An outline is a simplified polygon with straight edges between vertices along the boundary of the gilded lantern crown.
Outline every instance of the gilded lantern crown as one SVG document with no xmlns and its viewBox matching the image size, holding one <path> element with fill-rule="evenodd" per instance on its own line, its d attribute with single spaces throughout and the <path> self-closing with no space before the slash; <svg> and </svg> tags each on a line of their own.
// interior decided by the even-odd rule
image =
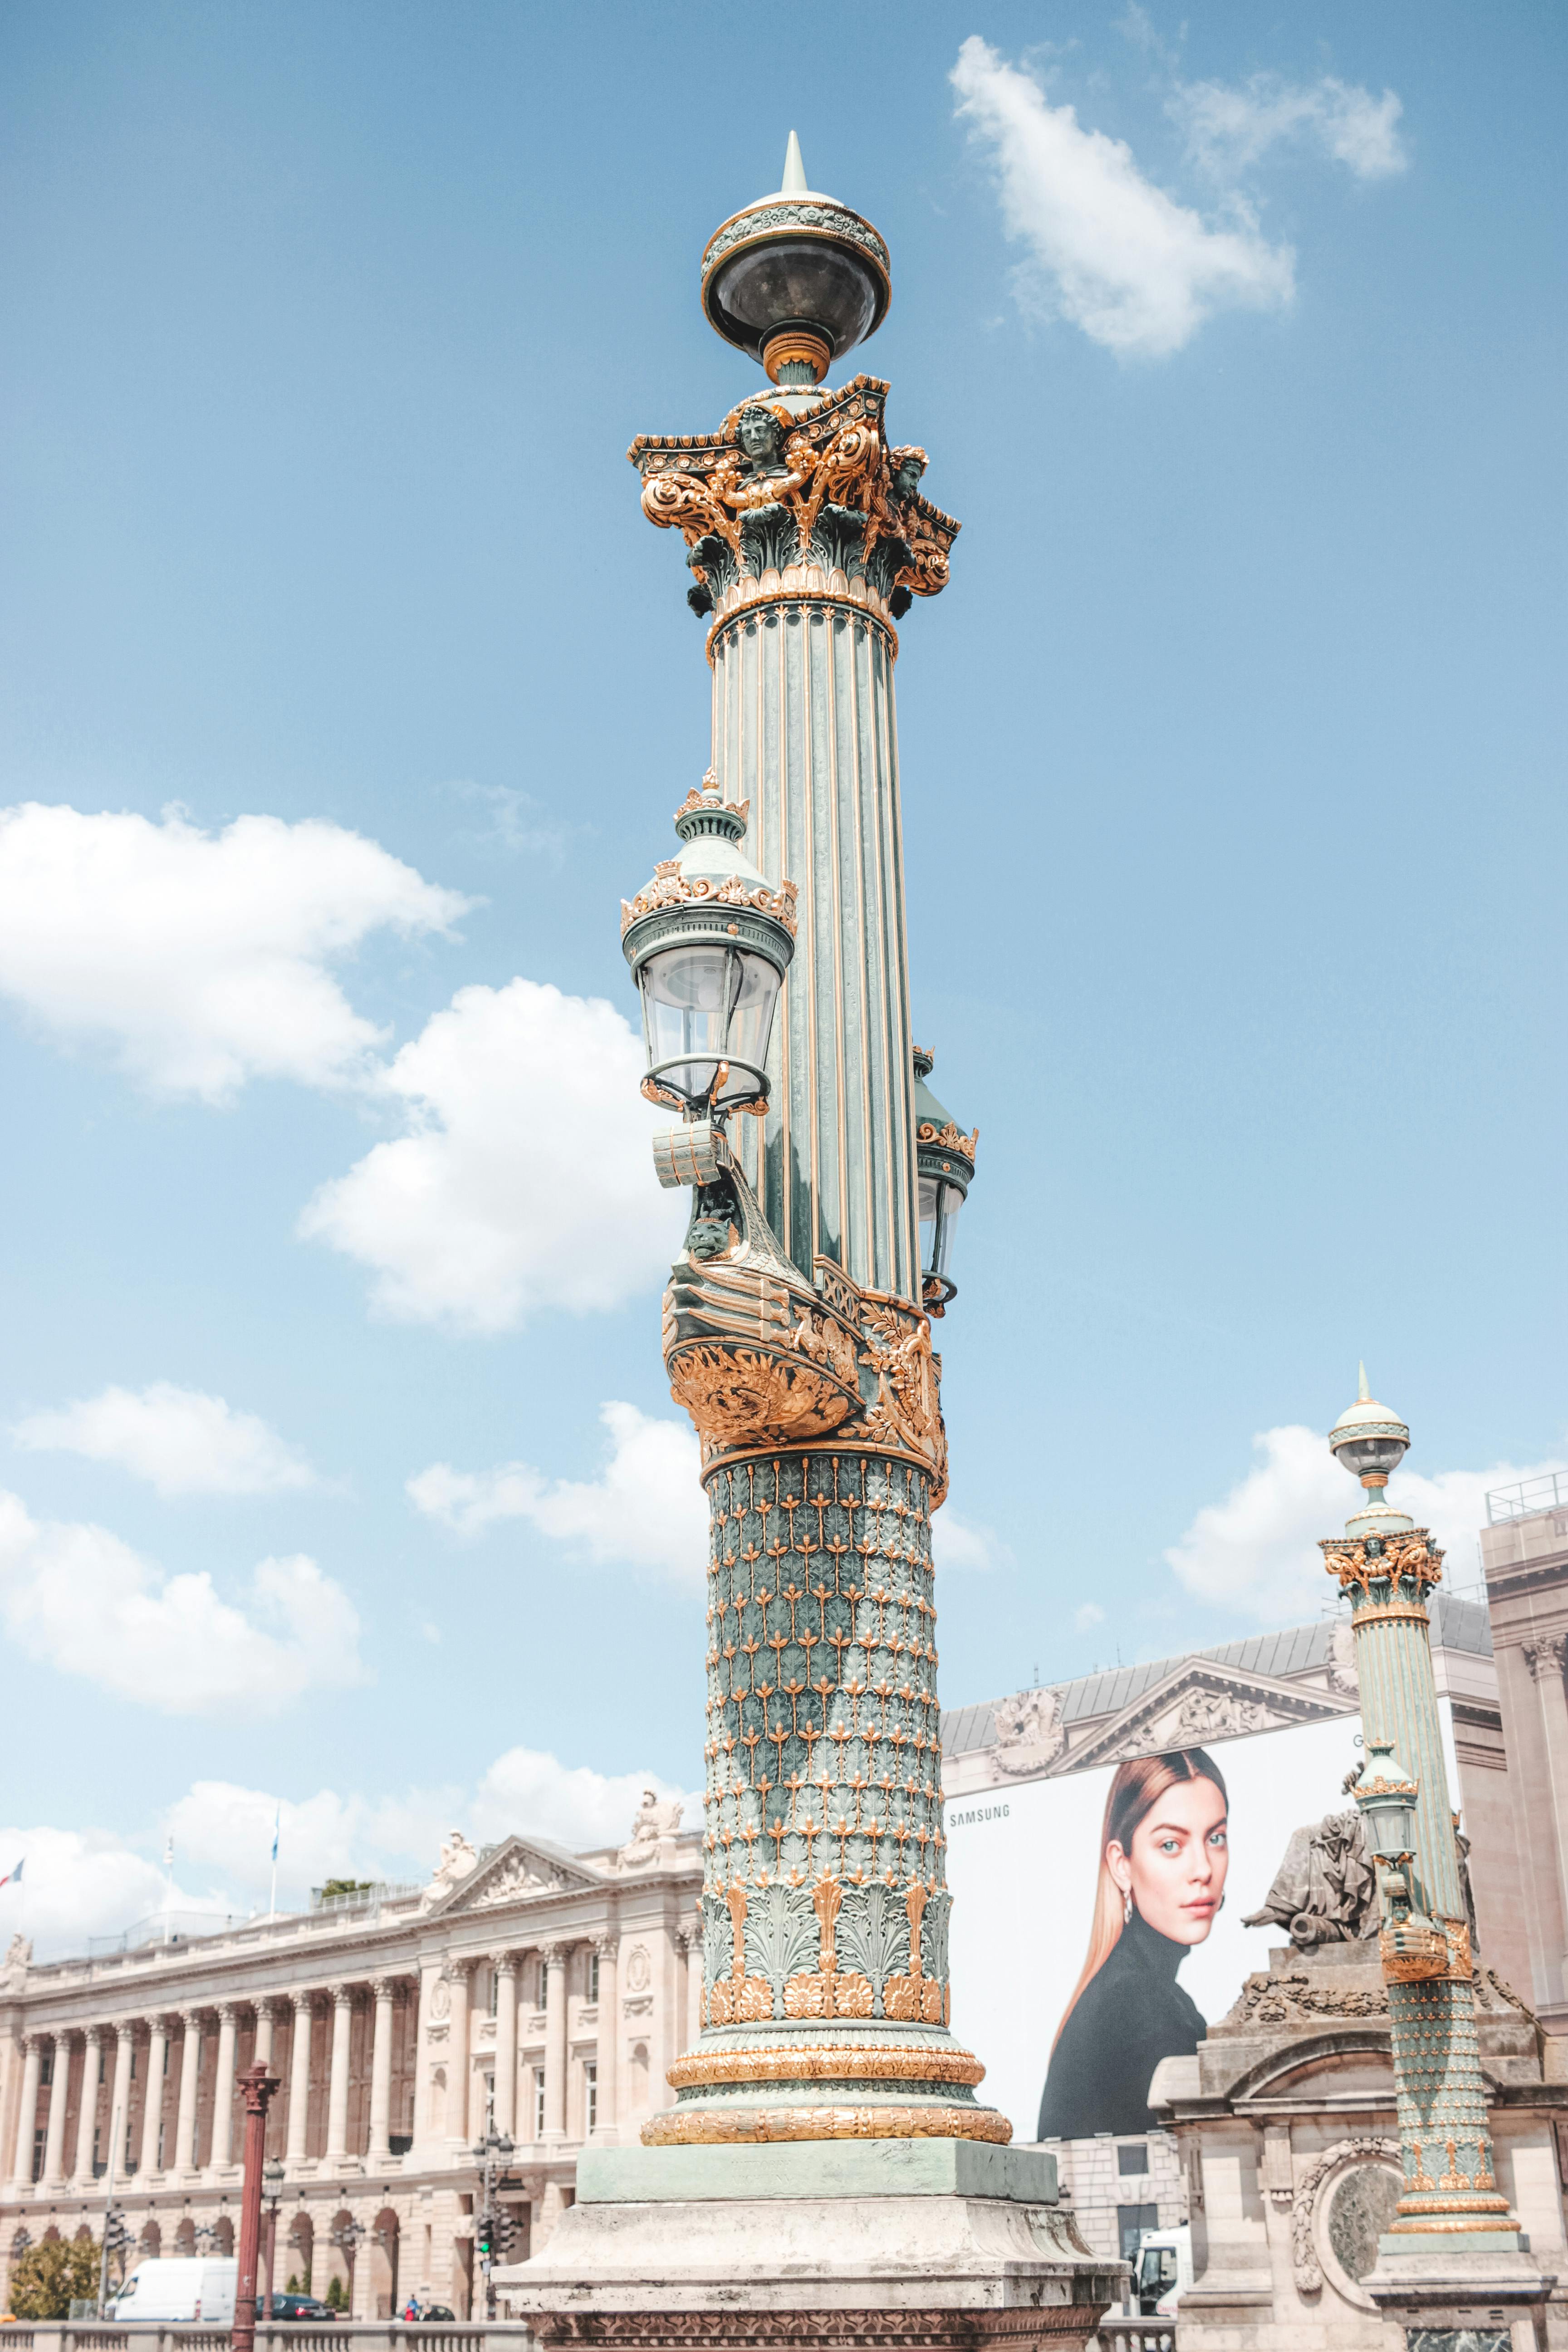
<svg viewBox="0 0 1568 2352">
<path fill-rule="evenodd" d="M 757 200 L 724 222 L 710 239 L 701 260 L 701 300 L 715 331 L 762 362 L 773 381 L 787 387 L 819 383 L 834 360 L 876 332 L 886 315 L 890 298 L 890 267 L 887 245 L 870 223 L 837 200 L 808 189 L 796 135 L 791 131 L 781 190 Z"/>
<path fill-rule="evenodd" d="M 1388 1478 L 1409 1447 L 1410 1429 L 1386 1407 L 1370 1396 L 1365 1367 L 1362 1364 L 1357 1400 L 1344 1411 L 1328 1436 L 1329 1447 L 1344 1469 L 1360 1479 L 1368 1496 L 1366 1506 L 1347 1523 L 1346 1533 L 1357 1536 L 1409 1532 L 1415 1524 L 1410 1518 L 1388 1508 L 1384 1498 Z"/>
</svg>

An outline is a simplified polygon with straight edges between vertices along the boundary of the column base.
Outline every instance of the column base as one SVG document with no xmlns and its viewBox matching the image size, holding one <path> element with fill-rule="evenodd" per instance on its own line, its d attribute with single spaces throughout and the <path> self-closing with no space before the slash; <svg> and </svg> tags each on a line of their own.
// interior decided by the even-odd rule
<svg viewBox="0 0 1568 2352">
<path fill-rule="evenodd" d="M 912 2327 L 929 2352 L 972 2352 L 984 2345 L 1065 2348 L 1083 2345 L 1123 2290 L 1127 2266 L 1094 2258 L 1058 2202 L 1054 2158 L 969 2142 L 906 2140 L 586 2150 L 578 2166 L 577 2197 L 538 2258 L 496 2270 L 493 2282 L 512 2314 L 527 2319 L 542 2345 L 604 2344 L 663 2352 L 700 2340 L 708 2352 L 746 2352 L 762 2342 L 821 2343 L 827 2312 L 834 2338 L 869 2347 L 910 2343 Z"/>
<path fill-rule="evenodd" d="M 1384 2316 L 1405 2328 L 1409 2352 L 1534 2352 L 1546 2297 L 1556 2283 L 1531 2259 L 1527 2241 L 1517 2229 L 1448 2234 L 1391 2232 L 1380 2236 L 1377 2263 L 1363 2283 Z"/>
</svg>

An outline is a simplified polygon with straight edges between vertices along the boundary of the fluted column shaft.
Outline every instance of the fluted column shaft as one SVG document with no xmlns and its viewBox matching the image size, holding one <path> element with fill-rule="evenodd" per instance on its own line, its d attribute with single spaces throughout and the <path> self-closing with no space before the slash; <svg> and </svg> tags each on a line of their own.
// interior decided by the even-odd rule
<svg viewBox="0 0 1568 2352">
<path fill-rule="evenodd" d="M 53 2191 L 64 2187 L 64 2132 L 69 2065 L 69 2040 L 64 2033 L 53 2036 L 53 2065 L 41 2186 Z"/>
<path fill-rule="evenodd" d="M 132 2071 L 134 2051 L 134 2026 L 126 2020 L 116 2026 L 117 2047 L 109 2119 L 109 2142 L 106 2169 L 110 2179 L 122 2178 L 129 2165 L 128 2131 L 132 2086 Z"/>
<path fill-rule="evenodd" d="M 312 1995 L 297 1993 L 293 1998 L 293 2022 L 290 2060 L 288 2127 L 286 2158 L 289 2164 L 302 2162 L 307 2156 L 312 2014 Z"/>
<path fill-rule="evenodd" d="M 81 2087 L 70 2176 L 79 2183 L 91 2179 L 94 2128 L 98 2101 L 98 2083 L 103 2030 L 96 2025 L 86 2028 Z"/>
<path fill-rule="evenodd" d="M 160 2015 L 152 2019 L 148 2049 L 147 2077 L 144 2094 L 140 2170 L 145 2175 L 160 2170 L 160 2148 L 168 2032 L 167 2019 Z"/>
<path fill-rule="evenodd" d="M 893 677 L 896 638 L 877 615 L 798 593 L 751 604 L 713 633 L 713 764 L 726 802 L 751 802 L 747 853 L 770 882 L 793 879 L 801 893 L 799 935 L 769 1056 L 772 1100 L 758 1150 L 753 1120 L 737 1122 L 744 1168 L 786 1252 L 809 1280 L 816 1255 L 829 1256 L 863 1286 L 919 1300 L 913 1129 L 913 1084 Z"/>
<path fill-rule="evenodd" d="M 374 2009 L 369 2143 L 368 2153 L 372 2160 L 390 2154 L 392 2048 L 395 2010 L 395 1980 L 378 1978 L 373 1984 Z"/>
<path fill-rule="evenodd" d="M 567 2040 L 565 1975 L 566 1947 L 552 1945 L 542 1948 L 541 1958 L 545 1976 L 545 2005 L 546 2019 L 543 2141 L 564 2140 Z"/>
<path fill-rule="evenodd" d="M 619 2082 L 619 2049 L 618 1938 L 605 1936 L 597 1942 L 598 1969 L 595 2139 L 613 2144 L 618 2138 Z"/>
<path fill-rule="evenodd" d="M 328 2162 L 341 2160 L 348 2155 L 347 2137 L 350 2066 L 353 2021 L 353 1988 L 341 1984 L 332 1989 L 332 2037 L 331 2049 L 326 2156 Z"/>
<path fill-rule="evenodd" d="M 502 1952 L 492 1957 L 496 1978 L 496 2047 L 494 2089 L 494 2127 L 498 2134 L 515 2136 L 516 2112 L 518 2005 L 517 1958 L 514 1952 Z"/>
<path fill-rule="evenodd" d="M 175 2147 L 171 2170 L 181 2173 L 194 2166 L 195 2160 L 195 2141 L 201 2042 L 201 2027 L 199 2012 L 184 2011 Z"/>
<path fill-rule="evenodd" d="M 703 1967 L 701 1936 L 700 1928 L 686 1935 L 687 1958 L 685 2049 L 690 2051 L 697 2049 L 702 2028 Z"/>
<path fill-rule="evenodd" d="M 41 2039 L 36 2035 L 28 2035 L 23 2038 L 24 2064 L 14 2168 L 14 2179 L 18 2189 L 31 2188 L 32 2168 L 37 2098 L 41 2069 Z"/>
<path fill-rule="evenodd" d="M 468 2112 L 470 2070 L 469 1987 L 471 1961 L 448 1961 L 447 1971 L 450 1987 L 450 2051 L 446 2126 L 448 2138 L 467 2144 L 469 2136 Z"/>
<path fill-rule="evenodd" d="M 219 2028 L 215 2077 L 213 2125 L 210 2162 L 214 2167 L 229 2165 L 232 2160 L 236 2066 L 235 2062 L 237 2011 L 231 2003 L 219 2005 Z"/>
</svg>

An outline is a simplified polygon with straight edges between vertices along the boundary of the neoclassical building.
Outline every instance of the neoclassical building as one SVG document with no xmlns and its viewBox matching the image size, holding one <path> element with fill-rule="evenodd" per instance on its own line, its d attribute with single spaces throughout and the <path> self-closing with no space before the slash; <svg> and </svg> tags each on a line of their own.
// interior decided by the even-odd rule
<svg viewBox="0 0 1568 2352">
<path fill-rule="evenodd" d="M 241 2188 L 236 2073 L 260 2056 L 280 2080 L 269 2119 L 268 2154 L 284 2164 L 275 2283 L 308 2273 L 318 2294 L 337 2276 L 360 2317 L 385 2315 L 413 2290 L 466 2316 L 477 2307 L 474 2218 L 482 2179 L 472 2149 L 490 2126 L 516 2142 L 500 2189 L 513 2221 L 512 2260 L 542 2245 L 572 2195 L 576 2157 L 584 2143 L 634 2139 L 647 2115 L 670 2103 L 666 2070 L 696 2034 L 701 1973 L 695 1902 L 702 1877 L 699 1837 L 650 1799 L 625 1847 L 573 1854 L 542 1838 L 513 1836 L 478 1853 L 455 1832 L 428 1885 L 376 1889 L 218 1933 L 37 1966 L 18 1941 L 0 1978 L 0 2277 L 21 2242 L 99 2229 L 110 2188 L 139 2254 L 232 2250 Z"/>
</svg>

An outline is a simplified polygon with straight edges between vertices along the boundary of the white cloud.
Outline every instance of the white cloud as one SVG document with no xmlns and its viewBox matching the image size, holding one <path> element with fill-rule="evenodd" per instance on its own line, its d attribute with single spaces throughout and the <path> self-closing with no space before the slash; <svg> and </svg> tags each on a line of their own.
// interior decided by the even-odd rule
<svg viewBox="0 0 1568 2352">
<path fill-rule="evenodd" d="M 1087 1632 L 1105 1622 L 1105 1612 L 1100 1606 L 1092 1601 L 1086 1601 L 1079 1605 L 1074 1613 L 1075 1629 L 1081 1633 Z"/>
<path fill-rule="evenodd" d="M 476 1836 L 496 1840 L 510 1832 L 532 1829 L 569 1847 L 583 1848 L 626 1842 L 645 1789 L 653 1788 L 661 1800 L 683 1798 L 682 1830 L 701 1828 L 701 1801 L 646 1771 L 606 1775 L 586 1767 L 566 1768 L 552 1755 L 518 1747 L 493 1762 L 479 1784 L 471 1811 Z"/>
<path fill-rule="evenodd" d="M 1368 89 L 1327 77 L 1310 86 L 1291 85 L 1276 75 L 1259 72 L 1240 87 L 1207 82 L 1178 86 L 1168 110 L 1184 131 L 1191 157 L 1216 177 L 1229 177 L 1247 168 L 1278 142 L 1295 139 L 1316 146 L 1363 181 L 1390 176 L 1406 169 L 1409 159 L 1398 133 L 1403 102 L 1389 89 L 1376 100 Z"/>
<path fill-rule="evenodd" d="M 17 1000 L 46 1028 L 66 1041 L 106 1045 L 125 1071 L 154 1092 L 224 1103 L 250 1077 L 282 1076 L 321 1087 L 362 1079 L 384 1034 L 353 1011 L 329 968 L 382 926 L 407 935 L 447 930 L 470 902 L 432 885 L 374 843 L 330 823 L 247 815 L 209 835 L 172 808 L 157 824 L 135 813 L 90 813 L 30 803 L 0 812 L 0 992 Z"/>
<path fill-rule="evenodd" d="M 298 1802 L 230 1783 L 205 1780 L 195 1783 L 165 1816 L 164 1828 L 174 1843 L 177 1863 L 208 1866 L 248 1897 L 265 1895 L 270 1885 L 273 1830 L 278 1826 L 279 1883 L 298 1894 L 331 1876 L 383 1874 L 377 1865 L 384 1859 L 373 1827 L 373 1810 L 362 1797 L 342 1798 L 327 1789 Z"/>
<path fill-rule="evenodd" d="M 1165 1559 L 1187 1591 L 1207 1601 L 1246 1609 L 1270 1622 L 1286 1622 L 1295 1613 L 1316 1616 L 1331 1593 L 1317 1542 L 1339 1533 L 1356 1508 L 1358 1489 L 1329 1453 L 1324 1435 L 1300 1425 L 1284 1425 L 1265 1432 L 1252 1441 L 1259 1461 L 1220 1503 L 1204 1507 Z M 1542 1474 L 1556 1464 L 1521 1468 L 1500 1464 L 1484 1472 L 1450 1471 L 1430 1476 L 1406 1470 L 1394 1474 L 1387 1489 L 1390 1504 L 1429 1529 L 1447 1553 L 1446 1576 L 1449 1585 L 1468 1585 L 1478 1579 L 1477 1532 L 1486 1520 L 1485 1497 L 1489 1490 Z"/>
<path fill-rule="evenodd" d="M 989 1527 L 969 1521 L 954 1512 L 951 1503 L 945 1503 L 932 1520 L 932 1541 L 934 1562 L 940 1571 L 956 1572 L 981 1571 L 1011 1564 L 1011 1549 L 1000 1542 Z"/>
<path fill-rule="evenodd" d="M 0 1490 L 0 1622 L 24 1654 L 110 1693 L 174 1715 L 216 1715 L 241 1700 L 254 1712 L 279 1713 L 310 1687 L 361 1680 L 357 1616 L 345 1592 L 306 1556 L 263 1559 L 255 1570 L 244 1607 L 221 1598 L 207 1571 L 165 1575 L 110 1531 L 93 1524 L 33 1520 L 18 1496 Z"/>
<path fill-rule="evenodd" d="M 0 1888 L 0 1951 L 18 1930 L 35 1941 L 35 1957 L 41 1961 L 61 1952 L 80 1951 L 89 1937 L 115 1935 L 165 1906 L 166 1881 L 158 1864 L 114 1835 L 91 1830 L 78 1831 L 37 1825 L 0 1827 L 0 1872 L 12 1870 L 18 1860 L 26 1860 L 22 1885 Z M 177 1908 L 211 1907 L 176 1893 Z"/>
<path fill-rule="evenodd" d="M 315 1486 L 320 1481 L 307 1460 L 258 1416 L 231 1408 L 224 1399 L 160 1381 L 137 1392 L 111 1386 L 96 1397 L 26 1416 L 10 1432 L 15 1442 L 27 1451 L 60 1451 L 114 1465 L 148 1482 L 163 1496 L 194 1494 L 254 1495 Z"/>
<path fill-rule="evenodd" d="M 1294 298 L 1293 254 L 1263 239 L 1249 211 L 1233 196 L 1228 225 L 1213 226 L 1143 178 L 1127 144 L 1080 126 L 1072 106 L 1051 107 L 1033 77 L 1008 64 L 979 36 L 963 42 L 951 78 L 959 98 L 958 111 L 994 155 L 1005 226 L 1033 255 L 1023 286 L 1033 301 L 1079 326 L 1090 338 L 1124 356 L 1161 357 L 1183 347 L 1207 318 L 1225 309 L 1284 307 Z"/>
<path fill-rule="evenodd" d="M 405 1111 L 410 1132 L 376 1146 L 344 1176 L 322 1186 L 301 1214 L 300 1233 L 329 1243 L 375 1272 L 374 1301 L 387 1315 L 486 1332 L 511 1329 L 538 1309 L 605 1310 L 658 1285 L 678 1246 L 689 1202 L 659 1191 L 651 1168 L 647 1137 L 658 1118 L 639 1093 L 644 1055 L 627 1023 L 606 1001 L 566 996 L 555 988 L 516 978 L 506 987 L 468 986 L 399 1052 L 380 1083 Z"/>
<path fill-rule="evenodd" d="M 654 1570 L 697 1585 L 706 1577 L 710 1514 L 699 1479 L 700 1463 L 698 1441 L 688 1423 L 648 1417 L 628 1402 L 609 1402 L 600 1411 L 611 1444 L 610 1457 L 600 1477 L 589 1482 L 551 1479 L 526 1463 L 512 1463 L 479 1474 L 461 1474 L 445 1464 L 435 1465 L 407 1481 L 407 1491 L 420 1511 L 465 1534 L 475 1534 L 501 1520 L 522 1519 L 553 1539 L 574 1545 L 594 1560 Z"/>
</svg>

